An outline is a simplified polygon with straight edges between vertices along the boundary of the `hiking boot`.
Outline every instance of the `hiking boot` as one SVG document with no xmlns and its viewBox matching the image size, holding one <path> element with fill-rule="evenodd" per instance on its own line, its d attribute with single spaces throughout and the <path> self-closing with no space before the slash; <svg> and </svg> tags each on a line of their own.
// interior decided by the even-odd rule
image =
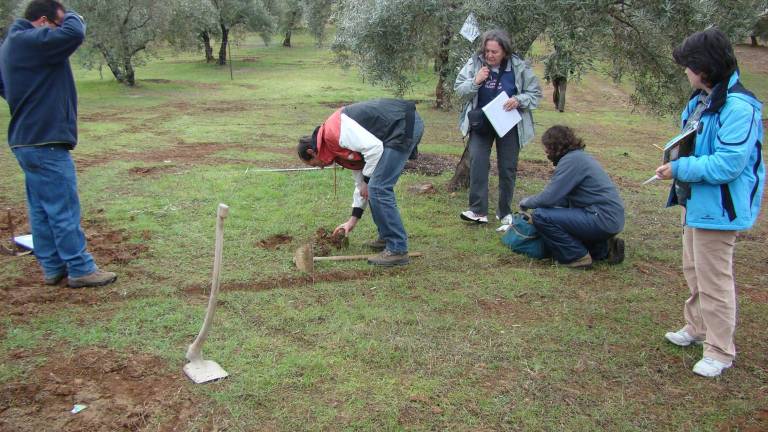
<svg viewBox="0 0 768 432">
<path fill-rule="evenodd" d="M 44 282 L 45 285 L 53 286 L 54 285 L 58 285 L 66 276 L 67 278 L 67 272 L 65 271 L 50 277 L 45 277 Z"/>
<path fill-rule="evenodd" d="M 476 213 L 470 210 L 466 210 L 460 214 L 460 218 L 466 221 L 473 222 L 479 224 L 487 224 L 488 220 L 487 215 L 483 216 Z"/>
<path fill-rule="evenodd" d="M 378 239 L 371 241 L 366 242 L 364 245 L 368 248 L 375 251 L 379 252 L 383 251 L 386 247 L 386 241 L 382 239 L 378 238 Z"/>
<path fill-rule="evenodd" d="M 385 249 L 379 254 L 375 256 L 368 259 L 368 264 L 380 266 L 390 266 L 405 265 L 411 262 L 407 253 L 395 253 Z"/>
<path fill-rule="evenodd" d="M 695 364 L 692 370 L 695 374 L 706 377 L 716 377 L 720 375 L 726 369 L 732 367 L 732 362 L 724 363 L 706 356 L 699 361 Z"/>
<path fill-rule="evenodd" d="M 588 252 L 586 255 L 576 260 L 569 263 L 561 264 L 565 267 L 573 269 L 588 269 L 592 267 L 593 260 Z"/>
<path fill-rule="evenodd" d="M 667 332 L 664 337 L 670 342 L 674 344 L 679 346 L 684 347 L 688 346 L 692 344 L 701 345 L 704 341 L 690 336 L 685 330 L 681 329 L 676 332 Z"/>
<path fill-rule="evenodd" d="M 623 262 L 625 257 L 625 243 L 623 239 L 613 236 L 608 241 L 608 254 L 605 262 L 609 264 L 619 264 Z"/>
<path fill-rule="evenodd" d="M 97 287 L 107 285 L 113 282 L 117 279 L 117 275 L 112 272 L 107 272 L 97 269 L 92 273 L 85 276 L 74 278 L 70 277 L 68 280 L 68 285 L 70 288 L 93 287 Z"/>
</svg>

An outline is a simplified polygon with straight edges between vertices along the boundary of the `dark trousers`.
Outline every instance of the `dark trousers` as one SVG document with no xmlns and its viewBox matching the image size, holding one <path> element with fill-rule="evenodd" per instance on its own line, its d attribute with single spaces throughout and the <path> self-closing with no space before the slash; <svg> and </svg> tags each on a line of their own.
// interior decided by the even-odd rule
<svg viewBox="0 0 768 432">
<path fill-rule="evenodd" d="M 498 137 L 494 131 L 486 135 L 471 132 L 469 138 L 470 174 L 469 206 L 471 211 L 483 215 L 488 215 L 489 176 L 491 148 L 495 139 L 496 145 L 499 185 L 498 204 L 495 213 L 501 218 L 512 213 L 510 207 L 515 187 L 518 158 L 520 149 L 517 125 L 503 137 Z"/>
<path fill-rule="evenodd" d="M 607 258 L 608 252 L 607 240 L 617 233 L 607 232 L 600 224 L 597 215 L 580 208 L 538 208 L 533 211 L 533 217 L 534 225 L 557 261 L 561 263 L 569 263 L 581 258 L 589 253 L 593 260 L 601 260 Z"/>
</svg>

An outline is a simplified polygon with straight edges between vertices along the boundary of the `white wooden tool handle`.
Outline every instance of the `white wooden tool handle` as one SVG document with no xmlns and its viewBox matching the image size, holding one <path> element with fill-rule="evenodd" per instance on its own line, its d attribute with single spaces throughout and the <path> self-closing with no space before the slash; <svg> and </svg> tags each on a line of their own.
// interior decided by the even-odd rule
<svg viewBox="0 0 768 432">
<path fill-rule="evenodd" d="M 213 319 L 217 301 L 217 296 L 220 284 L 220 273 L 222 260 L 223 246 L 223 230 L 224 220 L 228 215 L 229 207 L 224 204 L 219 204 L 217 212 L 217 217 L 215 247 L 212 283 L 208 306 L 202 327 L 194 342 L 189 347 L 186 356 L 187 360 L 192 361 L 202 360 L 202 346 L 207 338 Z"/>
</svg>

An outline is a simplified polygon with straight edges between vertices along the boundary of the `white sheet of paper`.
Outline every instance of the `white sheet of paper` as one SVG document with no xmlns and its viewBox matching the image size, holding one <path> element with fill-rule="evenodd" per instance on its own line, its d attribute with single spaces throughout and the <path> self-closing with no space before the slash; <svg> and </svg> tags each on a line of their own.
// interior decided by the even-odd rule
<svg viewBox="0 0 768 432">
<path fill-rule="evenodd" d="M 464 23 L 460 31 L 460 33 L 463 37 L 472 42 L 480 35 L 480 32 L 476 18 L 474 14 L 470 13 Z"/>
<path fill-rule="evenodd" d="M 31 234 L 27 234 L 29 235 L 24 235 L 18 236 L 14 238 L 14 242 L 18 245 L 24 248 L 29 250 L 33 250 L 33 239 Z"/>
<path fill-rule="evenodd" d="M 510 111 L 505 111 L 503 107 L 504 104 L 509 98 L 503 90 L 497 97 L 483 107 L 482 109 L 496 131 L 499 137 L 505 136 L 515 125 L 521 121 L 521 116 L 518 110 L 514 109 Z"/>
</svg>

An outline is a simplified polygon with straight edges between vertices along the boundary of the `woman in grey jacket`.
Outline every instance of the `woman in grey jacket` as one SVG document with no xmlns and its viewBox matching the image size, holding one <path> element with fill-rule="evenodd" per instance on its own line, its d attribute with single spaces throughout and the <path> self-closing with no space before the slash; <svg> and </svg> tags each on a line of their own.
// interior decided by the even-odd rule
<svg viewBox="0 0 768 432">
<path fill-rule="evenodd" d="M 460 130 L 465 137 L 469 133 L 470 176 L 469 209 L 460 214 L 461 219 L 477 223 L 488 223 L 488 182 L 491 146 L 496 142 L 499 183 L 499 194 L 496 215 L 505 225 L 511 221 L 510 203 L 514 192 L 519 151 L 534 135 L 531 111 L 537 107 L 542 95 L 539 81 L 528 64 L 513 53 L 509 37 L 506 32 L 496 29 L 483 34 L 481 48 L 467 62 L 458 75 L 453 89 L 465 103 L 460 118 Z M 509 98 L 503 107 L 508 111 L 519 109 L 522 120 L 502 138 L 497 135 L 486 119 L 487 128 L 471 130 L 468 116 L 471 110 L 481 108 L 501 93 L 505 92 Z"/>
</svg>

